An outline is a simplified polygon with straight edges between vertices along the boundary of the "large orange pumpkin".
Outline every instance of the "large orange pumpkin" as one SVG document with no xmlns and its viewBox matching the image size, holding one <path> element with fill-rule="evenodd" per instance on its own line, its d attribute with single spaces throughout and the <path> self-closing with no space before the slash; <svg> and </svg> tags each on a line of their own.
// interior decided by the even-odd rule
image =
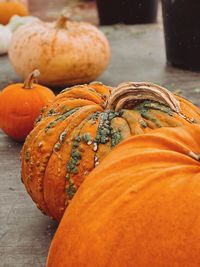
<svg viewBox="0 0 200 267">
<path fill-rule="evenodd" d="M 28 2 L 24 0 L 0 0 L 0 24 L 7 24 L 13 15 L 26 16 L 28 15 Z"/>
<path fill-rule="evenodd" d="M 197 122 L 200 123 L 200 114 L 199 109 L 186 100 L 180 97 L 176 97 L 166 89 L 150 83 L 125 83 L 114 89 L 99 83 L 91 83 L 93 84 L 72 87 L 65 90 L 55 98 L 55 101 L 44 110 L 35 127 L 25 142 L 22 152 L 22 179 L 29 194 L 43 212 L 57 220 L 61 219 L 65 209 L 81 184 L 86 177 L 118 143 L 132 135 L 144 133 L 156 128 L 166 126 L 170 126 L 174 127 Z"/>
<path fill-rule="evenodd" d="M 142 135 L 133 137 L 116 147 L 90 175 L 83 183 L 65 214 L 60 224 L 52 243 L 48 258 L 47 267 L 72 267 L 76 266 L 93 267 L 191 267 L 200 267 L 200 170 L 200 126 L 193 125 L 177 128 L 164 128 Z"/>
<path fill-rule="evenodd" d="M 0 126 L 4 132 L 14 139 L 18 141 L 24 141 L 26 137 L 34 127 L 34 121 L 39 115 L 43 107 L 53 100 L 55 96 L 53 92 L 48 88 L 34 83 L 34 81 L 38 79 L 39 75 L 39 71 L 35 70 L 28 76 L 24 83 L 11 84 L 4 89 L 0 95 Z"/>
</svg>

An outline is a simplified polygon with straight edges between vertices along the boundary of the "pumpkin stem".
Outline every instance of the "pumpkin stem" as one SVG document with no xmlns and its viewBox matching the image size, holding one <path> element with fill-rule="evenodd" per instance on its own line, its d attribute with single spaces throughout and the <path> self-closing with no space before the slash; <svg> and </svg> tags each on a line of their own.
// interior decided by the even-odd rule
<svg viewBox="0 0 200 267">
<path fill-rule="evenodd" d="M 33 83 L 35 83 L 33 82 L 38 83 L 38 78 L 40 75 L 40 71 L 36 69 L 37 70 L 35 70 L 29 74 L 27 78 L 25 79 L 23 88 L 26 89 L 32 89 L 33 87 Z"/>
<path fill-rule="evenodd" d="M 61 13 L 57 21 L 56 22 L 55 28 L 56 27 L 58 29 L 62 29 L 66 28 L 66 22 L 69 20 L 70 14 L 66 12 L 62 12 L 64 13 Z"/>
<path fill-rule="evenodd" d="M 138 103 L 142 101 L 149 100 L 163 104 L 169 107 L 173 111 L 191 123 L 193 121 L 191 120 L 181 113 L 180 102 L 175 98 L 174 94 L 169 91 L 165 88 L 158 85 L 152 83 L 142 82 L 126 82 L 128 83 L 123 83 L 113 90 L 107 104 L 107 108 L 111 110 L 118 111 L 125 108 L 130 108 L 128 109 L 135 107 Z"/>
</svg>

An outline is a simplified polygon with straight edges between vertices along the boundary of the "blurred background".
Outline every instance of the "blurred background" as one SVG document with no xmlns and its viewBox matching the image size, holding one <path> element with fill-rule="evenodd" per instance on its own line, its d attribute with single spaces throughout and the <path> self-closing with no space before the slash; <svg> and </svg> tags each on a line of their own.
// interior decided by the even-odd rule
<svg viewBox="0 0 200 267">
<path fill-rule="evenodd" d="M 99 23 L 98 16 L 96 8 L 96 2 L 92 0 L 59 0 L 55 1 L 43 0 L 30 0 L 30 11 L 32 15 L 37 16 L 42 19 L 45 20 L 51 21 L 56 19 L 60 13 L 62 9 L 68 8 L 69 9 L 73 12 L 73 18 L 77 20 L 85 20 L 92 23 L 96 25 Z M 42 6 L 41 4 L 42 1 Z"/>
<path fill-rule="evenodd" d="M 98 15 L 97 6 L 97 4 L 95 0 L 59 0 L 55 1 L 43 0 L 30 0 L 30 10 L 31 14 L 37 16 L 42 19 L 51 21 L 56 19 L 58 16 L 61 10 L 66 8 L 71 10 L 73 14 L 73 18 L 76 20 L 82 20 L 87 21 L 95 25 L 99 25 L 100 23 Z M 158 8 L 158 12 L 157 21 L 161 23 L 162 22 L 161 9 L 161 4 L 159 0 Z M 112 10 L 108 11 L 111 12 L 116 8 L 113 5 Z M 99 0 L 100 3 L 101 0 Z M 42 1 L 42 6 L 41 4 Z"/>
</svg>

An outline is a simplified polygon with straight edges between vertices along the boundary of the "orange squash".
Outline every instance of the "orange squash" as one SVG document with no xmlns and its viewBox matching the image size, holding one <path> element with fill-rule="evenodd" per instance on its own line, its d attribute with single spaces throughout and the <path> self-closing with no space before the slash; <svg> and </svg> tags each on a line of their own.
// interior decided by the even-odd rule
<svg viewBox="0 0 200 267">
<path fill-rule="evenodd" d="M 7 134 L 14 139 L 18 141 L 24 141 L 26 137 L 33 128 L 35 119 L 39 116 L 41 108 L 53 100 L 55 96 L 53 92 L 49 89 L 45 87 L 32 83 L 37 79 L 39 75 L 39 71 L 35 70 L 28 77 L 23 84 L 20 83 L 16 84 L 12 84 L 5 88 L 0 95 L 0 125 L 3 131 Z"/>
<path fill-rule="evenodd" d="M 164 128 L 142 135 L 133 137 L 118 145 L 87 178 L 82 185 L 64 215 L 51 245 L 46 267 L 71 267 L 78 266 L 91 267 L 95 266 L 104 267 L 200 267 L 200 221 L 199 217 L 200 211 L 200 125 L 192 125 L 178 128 Z"/>
<path fill-rule="evenodd" d="M 28 2 L 24 0 L 0 0 L 0 24 L 4 24 L 4 25 L 8 23 L 13 15 L 26 16 L 28 15 Z"/>
<path fill-rule="evenodd" d="M 39 119 L 34 129 L 27 138 L 22 151 L 22 179 L 29 194 L 40 209 L 46 214 L 60 221 L 67 206 L 83 181 L 88 175 L 117 144 L 130 136 L 148 132 L 156 128 L 168 126 L 175 127 L 200 122 L 200 114 L 199 109 L 186 100 L 180 97 L 176 97 L 166 89 L 150 83 L 128 83 L 122 84 L 117 88 L 112 88 L 99 83 L 92 83 L 88 85 L 77 86 L 66 89 L 56 97 L 54 102 L 45 109 Z"/>
</svg>

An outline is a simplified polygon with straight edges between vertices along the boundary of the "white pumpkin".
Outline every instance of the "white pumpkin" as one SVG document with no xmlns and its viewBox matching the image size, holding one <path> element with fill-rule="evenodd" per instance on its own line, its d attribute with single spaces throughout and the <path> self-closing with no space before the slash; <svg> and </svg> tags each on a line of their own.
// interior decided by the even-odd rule
<svg viewBox="0 0 200 267">
<path fill-rule="evenodd" d="M 0 26 L 0 55 L 6 54 L 8 51 L 9 45 L 11 40 L 12 34 L 12 33 L 9 27 L 1 25 Z"/>
<path fill-rule="evenodd" d="M 12 37 L 12 33 L 16 31 L 19 27 L 32 22 L 39 21 L 39 18 L 31 16 L 27 16 L 23 17 L 16 15 L 14 15 L 10 21 L 6 26 L 0 24 L 0 55 L 6 54 L 8 51 L 10 43 Z"/>
<path fill-rule="evenodd" d="M 39 18 L 32 16 L 27 16 L 23 17 L 16 15 L 14 15 L 11 19 L 8 25 L 8 27 L 12 30 L 10 31 L 14 32 L 21 26 L 31 22 L 38 21 L 39 21 Z"/>
</svg>

